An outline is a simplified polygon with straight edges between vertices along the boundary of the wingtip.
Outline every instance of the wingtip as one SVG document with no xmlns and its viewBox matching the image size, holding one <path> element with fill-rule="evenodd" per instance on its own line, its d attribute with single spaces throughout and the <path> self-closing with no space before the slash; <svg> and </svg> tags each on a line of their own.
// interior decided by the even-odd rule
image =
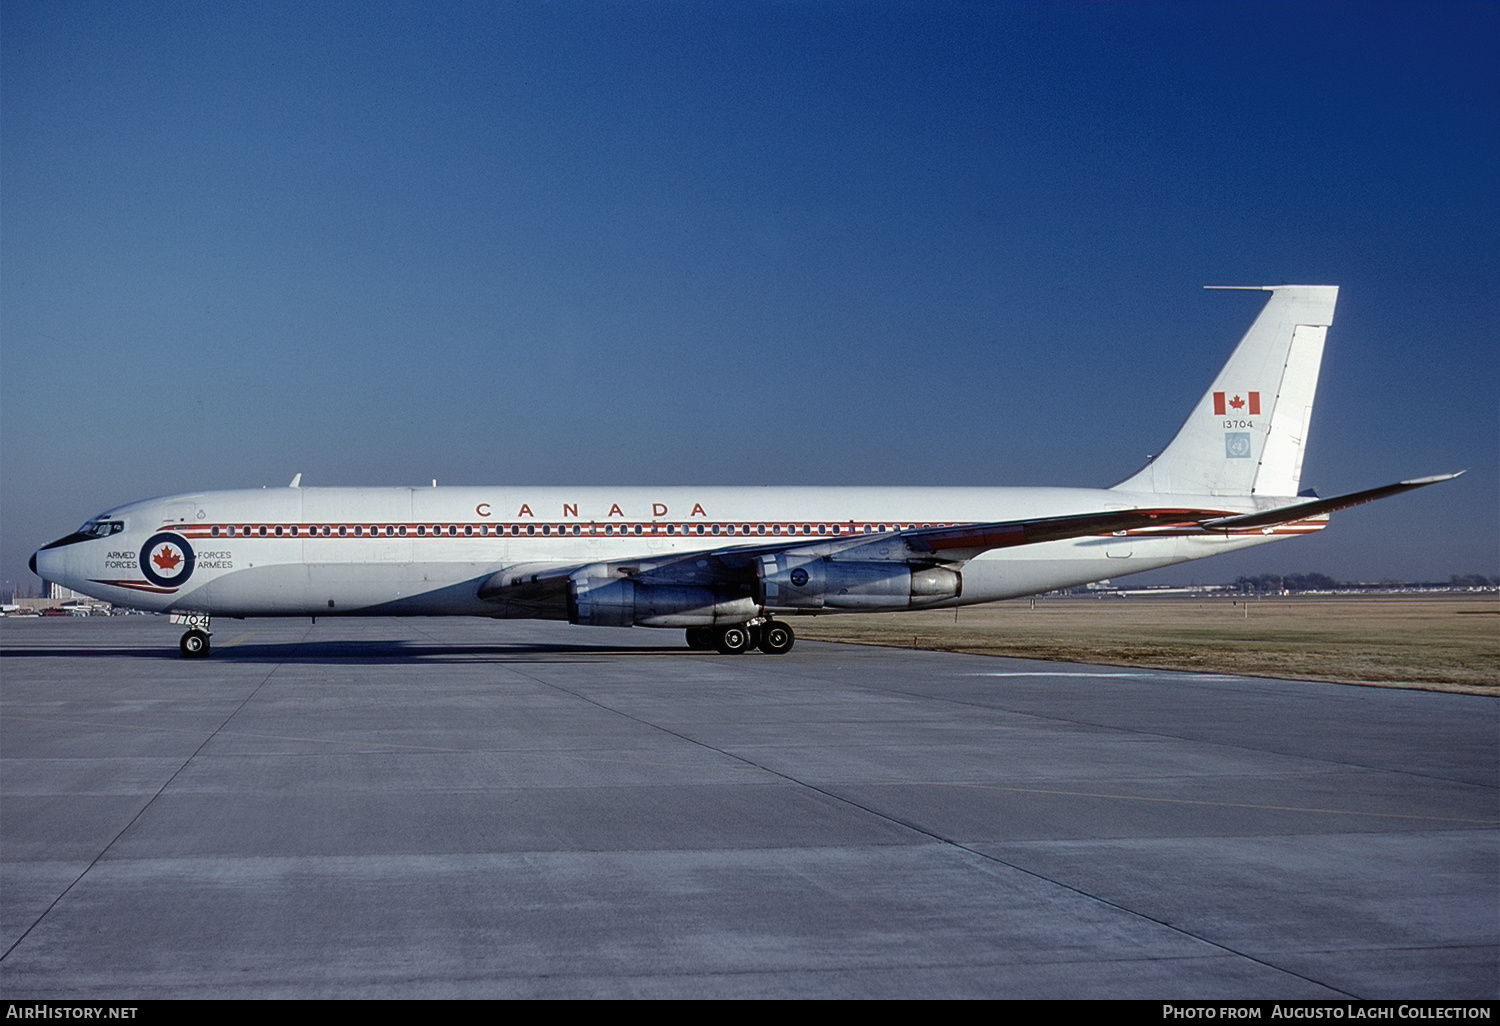
<svg viewBox="0 0 1500 1026">
<path fill-rule="evenodd" d="M 1446 481 L 1459 477 L 1468 472 L 1467 468 L 1458 471 L 1403 481 L 1400 484 L 1414 486 L 1423 486 Z"/>
<path fill-rule="evenodd" d="M 1204 285 L 1203 288 L 1207 290 L 1271 291 L 1273 292 L 1282 289 L 1318 289 L 1339 288 L 1334 285 L 1312 285 L 1285 283 L 1278 285 Z"/>
</svg>

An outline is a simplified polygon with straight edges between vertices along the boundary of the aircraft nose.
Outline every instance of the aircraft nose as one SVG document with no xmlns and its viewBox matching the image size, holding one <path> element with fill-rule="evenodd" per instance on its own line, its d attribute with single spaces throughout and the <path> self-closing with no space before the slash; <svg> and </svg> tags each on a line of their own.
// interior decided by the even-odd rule
<svg viewBox="0 0 1500 1026">
<path fill-rule="evenodd" d="M 28 563 L 29 567 L 33 574 L 38 574 L 37 568 L 36 553 L 33 553 Z"/>
</svg>

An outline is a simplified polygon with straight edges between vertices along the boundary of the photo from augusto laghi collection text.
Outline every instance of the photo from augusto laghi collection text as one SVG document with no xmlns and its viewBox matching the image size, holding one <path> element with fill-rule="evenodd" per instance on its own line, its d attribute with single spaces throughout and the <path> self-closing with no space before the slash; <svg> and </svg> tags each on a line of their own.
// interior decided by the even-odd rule
<svg viewBox="0 0 1500 1026">
<path fill-rule="evenodd" d="M 1494 1003 L 1489 1001 L 1466 1003 L 1380 1002 L 1298 1002 L 1294 1003 L 1254 1002 L 1221 1003 L 1173 1002 L 1162 1004 L 1162 1018 L 1202 1020 L 1219 1019 L 1240 1020 L 1289 1019 L 1305 1020 L 1366 1019 L 1392 1019 L 1413 1020 L 1490 1019 Z"/>
</svg>

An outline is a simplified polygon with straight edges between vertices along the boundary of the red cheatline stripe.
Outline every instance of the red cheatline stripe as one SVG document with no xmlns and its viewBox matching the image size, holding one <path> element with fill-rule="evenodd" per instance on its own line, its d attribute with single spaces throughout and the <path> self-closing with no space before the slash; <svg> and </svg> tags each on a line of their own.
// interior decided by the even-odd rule
<svg viewBox="0 0 1500 1026">
<path fill-rule="evenodd" d="M 812 540 L 880 534 L 916 527 L 962 530 L 970 524 L 951 522 L 896 523 L 871 521 L 867 533 L 865 521 L 817 522 L 742 522 L 689 523 L 652 521 L 648 522 L 552 522 L 352 524 L 226 524 L 164 525 L 163 530 L 175 530 L 194 541 L 225 542 L 249 540 L 286 541 L 361 541 L 570 539 L 581 537 L 621 539 L 650 538 L 729 541 L 756 540 L 768 537 Z M 1022 525 L 994 528 L 980 534 L 953 539 L 950 547 L 1003 547 L 1024 542 L 1027 533 Z M 1211 531 L 1180 523 L 1128 530 L 1130 536 L 1177 536 L 1225 532 L 1223 528 Z M 1303 521 L 1296 525 L 1278 525 L 1275 533 L 1302 533 L 1322 529 L 1324 522 Z M 1194 515 L 1233 515 L 1233 511 L 1193 510 Z M 1160 510 L 1161 515 L 1181 516 L 1185 510 Z M 1247 528 L 1232 534 L 1261 532 L 1261 528 Z"/>
<path fill-rule="evenodd" d="M 200 525 L 166 524 L 161 529 L 178 533 L 191 540 L 358 540 L 519 538 L 606 537 L 740 538 L 763 535 L 830 538 L 894 532 L 913 527 L 937 528 L 959 526 L 950 522 L 896 523 L 869 521 L 809 522 L 643 522 L 581 522 L 385 523 L 282 524 L 268 523 Z"/>
<path fill-rule="evenodd" d="M 172 594 L 179 590 L 175 587 L 169 588 L 158 587 L 140 582 L 117 580 L 99 580 L 95 579 L 91 582 L 105 585 L 158 594 Z"/>
</svg>

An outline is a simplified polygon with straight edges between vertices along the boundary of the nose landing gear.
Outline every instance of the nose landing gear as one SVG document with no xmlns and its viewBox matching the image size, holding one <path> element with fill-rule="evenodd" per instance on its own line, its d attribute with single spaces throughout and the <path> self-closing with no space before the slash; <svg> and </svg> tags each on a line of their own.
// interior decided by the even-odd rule
<svg viewBox="0 0 1500 1026">
<path fill-rule="evenodd" d="M 189 658 L 203 658 L 209 656 L 211 649 L 209 633 L 200 630 L 194 629 L 183 634 L 179 646 L 182 656 Z"/>
<path fill-rule="evenodd" d="M 175 624 L 186 624 L 189 628 L 182 636 L 179 643 L 180 652 L 184 658 L 207 658 L 211 653 L 210 617 L 202 614 L 171 614 L 171 622 Z"/>
</svg>

